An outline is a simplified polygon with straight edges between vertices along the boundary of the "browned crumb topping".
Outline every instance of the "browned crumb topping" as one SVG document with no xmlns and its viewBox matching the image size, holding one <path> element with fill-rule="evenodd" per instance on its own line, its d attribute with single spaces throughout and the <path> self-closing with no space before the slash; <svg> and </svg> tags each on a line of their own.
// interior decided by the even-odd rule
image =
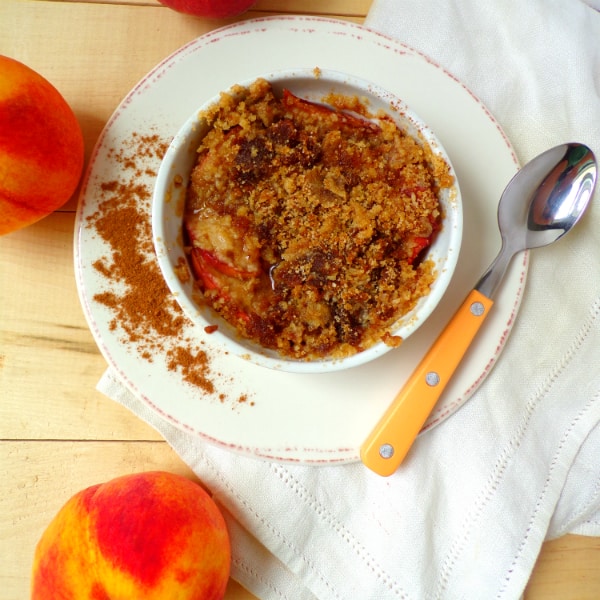
<svg viewBox="0 0 600 600">
<path fill-rule="evenodd" d="M 237 85 L 204 115 L 210 128 L 198 150 L 198 160 L 191 176 L 184 219 L 191 267 L 206 302 L 238 329 L 241 335 L 291 358 L 306 359 L 349 356 L 381 340 L 393 347 L 402 341 L 389 333 L 390 327 L 427 293 L 435 276 L 432 262 L 422 258 L 440 225 L 439 187 L 452 185 L 447 165 L 432 164 L 430 151 L 399 129 L 389 116 L 371 120 L 353 113 L 369 114 L 357 98 L 332 98 L 335 108 L 310 103 L 286 92 L 281 99 L 275 97 L 269 83 L 261 79 L 246 88 Z"/>
</svg>

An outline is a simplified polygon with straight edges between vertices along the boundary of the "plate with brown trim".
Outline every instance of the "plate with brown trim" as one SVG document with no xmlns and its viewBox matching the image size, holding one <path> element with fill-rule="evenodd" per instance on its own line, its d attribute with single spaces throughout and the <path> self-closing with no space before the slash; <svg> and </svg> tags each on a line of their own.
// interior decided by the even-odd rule
<svg viewBox="0 0 600 600">
<path fill-rule="evenodd" d="M 501 245 L 496 220 L 497 203 L 504 187 L 519 167 L 510 143 L 487 109 L 466 87 L 424 55 L 392 39 L 352 23 L 323 18 L 294 16 L 253 19 L 219 29 L 193 40 L 160 63 L 132 89 L 109 120 L 95 147 L 83 183 L 76 221 L 75 242 L 76 281 L 85 316 L 98 345 L 111 368 L 129 390 L 170 423 L 221 447 L 263 458 L 319 464 L 359 461 L 359 447 L 425 352 Z M 152 191 L 162 159 L 174 135 L 196 107 L 233 84 L 292 66 L 299 68 L 322 68 L 345 72 L 369 80 L 400 97 L 427 122 L 447 150 L 460 183 L 463 205 L 463 243 L 454 276 L 440 304 L 420 329 L 398 347 L 373 362 L 344 371 L 314 374 L 282 372 L 254 365 L 213 345 L 210 335 L 187 320 L 163 280 L 153 249 L 151 222 Z M 460 408 L 486 378 L 502 351 L 518 311 L 526 279 L 528 254 L 510 267 L 489 320 L 422 430 L 426 432 Z"/>
</svg>

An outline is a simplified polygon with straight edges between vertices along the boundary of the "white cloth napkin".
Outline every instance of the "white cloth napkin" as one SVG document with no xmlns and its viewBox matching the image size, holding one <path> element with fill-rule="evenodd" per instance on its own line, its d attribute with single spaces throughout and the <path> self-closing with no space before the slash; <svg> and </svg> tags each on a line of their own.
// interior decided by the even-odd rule
<svg viewBox="0 0 600 600">
<path fill-rule="evenodd" d="M 600 194 L 597 190 L 593 205 L 575 231 L 552 247 L 532 252 L 526 292 L 515 327 L 492 374 L 464 407 L 442 424 L 419 438 L 403 467 L 391 478 L 380 478 L 359 464 L 319 467 L 271 463 L 238 455 L 206 444 L 171 425 L 130 394 L 108 371 L 98 388 L 156 428 L 209 487 L 226 511 L 233 542 L 232 576 L 262 599 L 378 600 L 391 599 L 518 598 L 524 590 L 543 541 L 570 532 L 600 536 Z M 507 0 L 499 2 L 428 0 L 375 0 L 366 25 L 396 38 L 431 57 L 470 88 L 503 126 L 522 164 L 549 147 L 567 141 L 585 142 L 600 156 L 600 15 L 592 6 L 596 0 Z"/>
</svg>

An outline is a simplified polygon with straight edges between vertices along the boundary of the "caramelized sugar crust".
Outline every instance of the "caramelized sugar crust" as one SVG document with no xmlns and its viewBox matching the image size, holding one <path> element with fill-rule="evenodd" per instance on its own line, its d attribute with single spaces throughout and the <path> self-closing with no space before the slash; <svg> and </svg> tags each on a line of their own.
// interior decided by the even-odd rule
<svg viewBox="0 0 600 600">
<path fill-rule="evenodd" d="M 381 115 L 371 120 L 367 108 L 357 98 L 330 96 L 326 106 L 305 101 L 286 91 L 281 99 L 275 96 L 269 83 L 261 78 L 246 88 L 237 86 L 221 96 L 220 102 L 202 115 L 210 127 L 198 150 L 198 157 L 188 189 L 184 221 L 191 267 L 203 300 L 237 329 L 240 335 L 290 358 L 305 360 L 352 355 L 381 340 L 394 347 L 402 341 L 389 333 L 390 327 L 428 293 L 435 276 L 433 263 L 423 257 L 441 225 L 440 188 L 453 184 L 446 164 L 432 159 L 431 150 L 400 130 L 391 118 Z"/>
</svg>

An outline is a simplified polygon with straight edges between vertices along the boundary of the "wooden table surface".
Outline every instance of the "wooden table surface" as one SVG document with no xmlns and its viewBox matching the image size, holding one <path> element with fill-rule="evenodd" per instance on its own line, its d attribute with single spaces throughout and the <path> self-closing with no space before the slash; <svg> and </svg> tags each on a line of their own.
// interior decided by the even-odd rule
<svg viewBox="0 0 600 600">
<path fill-rule="evenodd" d="M 195 476 L 154 430 L 94 389 L 106 366 L 87 326 L 78 300 L 73 269 L 73 236 L 77 193 L 63 208 L 34 225 L 0 238 L 0 559 L 0 597 L 6 600 L 22 600 L 28 596 L 32 555 L 39 536 L 62 504 L 81 488 L 127 473 L 157 469 Z M 207 20 L 183 15 L 161 6 L 156 0 L 0 0 L 0 53 L 22 61 L 51 81 L 69 101 L 83 129 L 88 157 L 102 129 L 121 99 L 151 68 L 183 44 L 233 20 Z M 526 593 L 526 599 L 600 599 L 600 539 L 569 535 L 544 545 Z M 259 0 L 254 9 L 238 18 L 245 19 L 266 14 L 321 14 L 362 23 L 373 0 Z M 229 600 L 246 600 L 255 598 L 232 580 L 225 597 Z"/>
</svg>

